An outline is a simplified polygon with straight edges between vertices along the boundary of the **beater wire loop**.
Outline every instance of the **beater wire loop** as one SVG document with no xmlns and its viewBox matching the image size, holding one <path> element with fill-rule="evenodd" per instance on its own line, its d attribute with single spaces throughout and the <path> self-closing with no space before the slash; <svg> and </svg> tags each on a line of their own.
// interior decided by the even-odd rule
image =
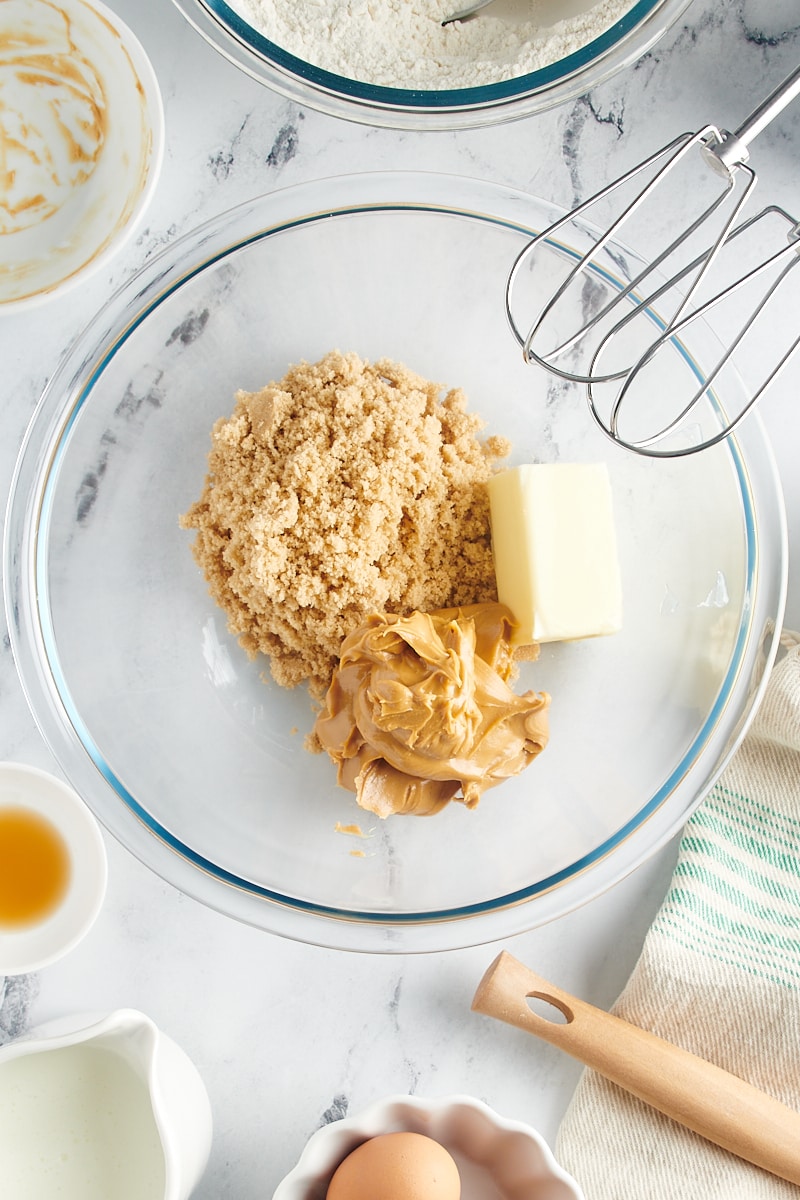
<svg viewBox="0 0 800 1200">
<path fill-rule="evenodd" d="M 694 133 L 683 133 L 535 235 L 516 256 L 506 281 L 505 302 L 507 321 L 527 363 L 534 363 L 561 379 L 586 385 L 590 412 L 605 434 L 626 448 L 657 457 L 691 453 L 718 443 L 733 431 L 789 364 L 800 347 L 800 335 L 730 418 L 725 415 L 716 391 L 724 371 L 735 368 L 734 360 L 800 259 L 800 224 L 774 204 L 746 220 L 742 215 L 758 182 L 755 171 L 747 164 L 750 143 L 800 91 L 800 66 L 731 134 L 710 123 Z M 682 198 L 696 209 L 670 242 L 643 259 L 625 248 L 621 239 L 635 216 L 642 220 L 646 205 L 657 205 L 659 191 L 698 150 L 706 169 L 697 189 L 688 186 Z M 665 348 L 677 347 L 691 367 L 691 393 L 675 400 L 674 413 L 654 419 L 655 427 L 632 438 L 621 434 L 622 411 L 637 392 L 648 398 L 641 378 L 662 359 Z M 684 350 L 683 339 L 721 306 L 769 273 L 776 274 L 711 365 Z M 720 288 L 717 276 L 721 268 L 730 272 L 731 246 L 739 257 L 741 235 L 761 231 L 761 221 L 776 215 L 790 226 L 786 245 L 748 269 L 736 264 L 736 276 Z M 529 293 L 539 285 L 538 253 L 559 264 L 560 278 L 535 300 L 535 317 L 522 323 L 515 314 L 517 293 L 524 281 Z M 682 431 L 705 396 L 722 423 L 720 428 L 699 433 L 692 444 L 657 446 Z M 608 225 L 596 229 L 589 216 L 602 203 L 620 204 L 627 185 L 640 188 Z M 603 418 L 597 392 L 608 384 L 620 385 Z M 706 244 L 700 253 L 691 245 L 706 234 Z M 710 187 L 716 189 L 710 200 L 703 192 Z M 704 233 L 713 220 L 714 234 Z"/>
</svg>

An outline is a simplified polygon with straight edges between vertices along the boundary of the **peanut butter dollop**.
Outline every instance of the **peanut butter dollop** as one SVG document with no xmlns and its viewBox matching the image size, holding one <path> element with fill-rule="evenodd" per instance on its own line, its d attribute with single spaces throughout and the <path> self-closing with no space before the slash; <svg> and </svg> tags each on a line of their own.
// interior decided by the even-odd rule
<svg viewBox="0 0 800 1200">
<path fill-rule="evenodd" d="M 545 693 L 514 694 L 507 682 L 512 668 L 510 641 L 513 624 L 509 610 L 500 604 L 487 603 L 429 613 L 415 612 L 407 617 L 374 613 L 343 642 L 339 662 L 314 729 L 318 739 L 337 766 L 339 785 L 354 792 L 361 807 L 383 818 L 394 813 L 431 815 L 456 798 L 472 809 L 485 791 L 524 770 L 547 745 L 550 696 Z"/>
</svg>

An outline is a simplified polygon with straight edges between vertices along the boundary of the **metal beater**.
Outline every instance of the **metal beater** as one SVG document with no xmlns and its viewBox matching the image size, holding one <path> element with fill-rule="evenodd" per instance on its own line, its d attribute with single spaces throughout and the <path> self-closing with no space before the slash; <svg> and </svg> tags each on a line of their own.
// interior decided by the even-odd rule
<svg viewBox="0 0 800 1200">
<path fill-rule="evenodd" d="M 749 390 L 734 416 L 726 415 L 714 387 L 800 259 L 800 223 L 774 204 L 746 220 L 741 218 L 758 176 L 748 164 L 750 142 L 800 93 L 800 66 L 764 100 L 733 134 L 710 124 L 693 133 L 682 134 L 546 228 L 524 247 L 508 274 L 505 312 L 524 356 L 562 379 L 586 384 L 590 410 L 605 434 L 628 449 L 654 457 L 672 457 L 705 449 L 728 436 L 784 370 L 800 346 L 800 334 L 755 390 Z M 694 152 L 700 152 L 719 189 L 675 238 L 646 262 L 621 249 L 618 236 L 648 201 L 658 203 L 657 193 Z M 677 401 L 673 410 L 655 417 L 655 426 L 636 418 L 647 427 L 634 436 L 623 436 L 619 426 L 622 410 L 636 393 L 646 393 L 651 370 L 662 371 L 666 349 L 674 359 L 676 347 L 687 366 L 693 394 Z M 758 281 L 758 302 L 748 308 L 736 333 L 717 348 L 720 352 L 711 366 L 705 361 L 710 351 L 706 315 Z M 512 310 L 513 297 L 522 284 L 539 296 L 537 278 L 551 270 L 554 257 L 565 274 L 533 320 L 520 328 Z M 590 226 L 586 216 L 599 202 L 614 201 L 633 180 L 640 189 L 605 230 Z M 760 239 L 776 222 L 783 235 L 778 249 L 745 268 L 747 240 Z M 686 436 L 687 422 L 704 398 L 714 412 L 714 427 Z M 702 357 L 685 349 L 693 329 L 704 340 Z M 548 259 L 547 271 L 540 271 L 536 252 Z M 713 220 L 719 228 L 709 242 L 707 225 Z M 725 265 L 725 287 L 718 286 L 717 276 Z M 578 247 L 562 240 L 566 227 Z M 693 249 L 698 238 L 706 243 L 698 254 Z"/>
</svg>

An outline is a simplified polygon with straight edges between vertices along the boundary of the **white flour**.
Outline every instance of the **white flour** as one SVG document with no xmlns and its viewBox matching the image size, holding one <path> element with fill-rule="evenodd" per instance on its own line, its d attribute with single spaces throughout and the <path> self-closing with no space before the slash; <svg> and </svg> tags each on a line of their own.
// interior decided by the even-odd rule
<svg viewBox="0 0 800 1200">
<path fill-rule="evenodd" d="M 537 70 L 577 51 L 602 34 L 631 8 L 635 0 L 500 0 L 475 19 L 442 28 L 441 20 L 464 5 L 465 0 L 227 0 L 230 6 L 256 30 L 298 58 L 339 75 L 377 85 L 432 90 L 470 87 L 505 80 Z"/>
</svg>

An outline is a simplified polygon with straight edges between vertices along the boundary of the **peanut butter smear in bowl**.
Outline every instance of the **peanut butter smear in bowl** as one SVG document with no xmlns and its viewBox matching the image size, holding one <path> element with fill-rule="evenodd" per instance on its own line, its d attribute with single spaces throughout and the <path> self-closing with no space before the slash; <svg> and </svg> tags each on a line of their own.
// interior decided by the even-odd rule
<svg viewBox="0 0 800 1200">
<path fill-rule="evenodd" d="M 315 734 L 338 768 L 339 785 L 355 792 L 359 805 L 383 818 L 395 813 L 433 815 L 455 798 L 473 809 L 484 791 L 523 771 L 547 745 L 550 695 L 530 691 L 518 697 L 507 684 L 514 666 L 509 647 L 513 624 L 509 611 L 497 603 L 433 613 L 416 612 L 405 618 L 375 614 L 345 640 L 324 709 L 315 726 Z"/>
</svg>

